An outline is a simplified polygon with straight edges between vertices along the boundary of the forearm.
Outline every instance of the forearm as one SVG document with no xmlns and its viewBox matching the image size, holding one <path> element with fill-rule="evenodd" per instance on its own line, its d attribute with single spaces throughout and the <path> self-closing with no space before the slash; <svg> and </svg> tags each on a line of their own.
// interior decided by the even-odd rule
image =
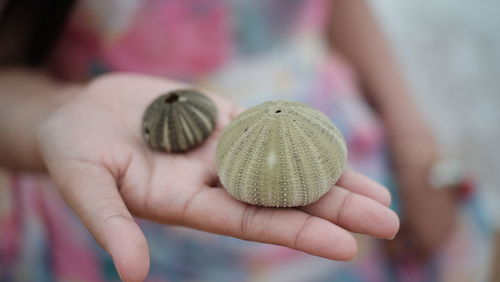
<svg viewBox="0 0 500 282">
<path fill-rule="evenodd" d="M 335 0 L 332 15 L 331 35 L 334 47 L 350 61 L 358 72 L 367 90 L 367 94 L 379 112 L 388 130 L 388 136 L 392 142 L 403 142 L 416 139 L 431 141 L 432 137 L 424 119 L 420 114 L 408 91 L 403 78 L 391 53 L 387 43 L 366 0 Z"/>
<path fill-rule="evenodd" d="M 32 71 L 21 69 L 2 69 L 0 75 L 0 165 L 14 169 L 44 170 L 44 165 L 37 148 L 36 141 L 36 137 L 39 127 L 54 110 L 66 100 L 79 86 L 74 85 L 64 84 L 56 82 L 40 71 Z"/>
</svg>

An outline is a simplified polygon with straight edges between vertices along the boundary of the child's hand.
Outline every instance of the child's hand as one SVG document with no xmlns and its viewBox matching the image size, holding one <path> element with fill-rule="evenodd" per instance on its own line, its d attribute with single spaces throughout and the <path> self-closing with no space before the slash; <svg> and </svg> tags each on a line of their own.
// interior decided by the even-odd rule
<svg viewBox="0 0 500 282">
<path fill-rule="evenodd" d="M 232 236 L 248 240 L 282 245 L 334 260 L 349 260 L 356 254 L 357 246 L 353 237 L 348 231 L 368 234 L 382 238 L 392 238 L 398 230 L 399 222 L 396 214 L 386 207 L 390 201 L 390 195 L 384 187 L 354 172 L 346 171 L 334 188 L 316 203 L 299 209 L 277 209 L 253 207 L 233 199 L 218 184 L 214 160 L 217 140 L 222 130 L 241 110 L 236 106 L 223 98 L 209 94 L 218 107 L 219 115 L 216 130 L 201 146 L 184 154 L 169 154 L 150 151 L 141 137 L 141 124 L 143 111 L 154 98 L 163 93 L 184 86 L 178 83 L 161 79 L 129 74 L 105 76 L 95 81 L 51 116 L 41 129 L 39 135 L 40 150 L 49 171 L 66 202 L 72 207 L 88 229 L 103 248 L 110 253 L 122 278 L 128 281 L 145 280 L 149 266 L 149 255 L 145 237 L 133 219 L 132 215 L 167 224 L 182 225 L 210 232 Z"/>
<path fill-rule="evenodd" d="M 400 260 L 408 257 L 421 260 L 427 260 L 439 250 L 440 250 L 454 232 L 457 222 L 457 210 L 458 198 L 456 189 L 432 187 L 430 180 L 431 167 L 440 157 L 437 144 L 429 136 L 432 134 L 422 131 L 422 133 L 413 135 L 421 138 L 414 137 L 411 142 L 394 143 L 394 157 L 395 169 L 399 187 L 399 193 L 402 203 L 402 209 L 403 215 L 401 231 L 395 240 L 387 243 L 388 249 L 395 260 Z"/>
</svg>

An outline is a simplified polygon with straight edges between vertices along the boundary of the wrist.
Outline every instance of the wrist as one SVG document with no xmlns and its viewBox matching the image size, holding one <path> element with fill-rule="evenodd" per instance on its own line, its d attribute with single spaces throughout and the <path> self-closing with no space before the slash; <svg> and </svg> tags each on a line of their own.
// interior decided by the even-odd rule
<svg viewBox="0 0 500 282">
<path fill-rule="evenodd" d="M 393 141 L 392 146 L 393 153 L 392 155 L 393 165 L 400 181 L 403 181 L 401 188 L 411 195 L 427 188 L 434 191 L 439 190 L 448 190 L 454 192 L 459 199 L 466 199 L 473 191 L 474 186 L 472 178 L 465 163 L 461 160 L 452 156 L 442 154 L 433 138 L 415 138 Z M 416 191 L 408 191 L 408 189 L 414 190 Z"/>
<path fill-rule="evenodd" d="M 2 132 L 0 139 L 0 164 L 11 169 L 24 170 L 45 170 L 44 165 L 38 149 L 37 138 L 38 130 L 48 118 L 52 112 L 66 102 L 79 87 L 76 86 L 57 82 L 53 80 L 44 73 L 24 70 L 10 70 L 0 73 L 0 99 L 2 102 L 0 106 L 0 129 Z"/>
</svg>

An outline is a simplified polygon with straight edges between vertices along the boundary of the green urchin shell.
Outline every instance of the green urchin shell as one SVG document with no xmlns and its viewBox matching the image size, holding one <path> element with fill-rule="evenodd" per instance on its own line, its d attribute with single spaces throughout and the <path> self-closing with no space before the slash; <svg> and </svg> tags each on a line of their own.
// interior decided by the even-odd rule
<svg viewBox="0 0 500 282">
<path fill-rule="evenodd" d="M 253 205 L 272 207 L 294 207 L 307 205 L 317 200 L 332 188 L 346 167 L 347 151 L 344 139 L 339 131 L 326 115 L 302 103 L 285 100 L 279 100 L 264 103 L 248 109 L 233 120 L 224 130 L 219 140 L 216 153 L 216 162 L 218 175 L 223 186 L 234 198 Z"/>
<path fill-rule="evenodd" d="M 151 103 L 146 110 L 143 117 L 143 125 L 142 130 L 144 138 L 151 148 L 162 151 L 171 152 L 184 152 L 199 145 L 211 134 L 215 127 L 217 116 L 217 109 L 212 101 L 206 96 L 192 89 L 183 89 L 170 92 L 160 96 Z"/>
</svg>

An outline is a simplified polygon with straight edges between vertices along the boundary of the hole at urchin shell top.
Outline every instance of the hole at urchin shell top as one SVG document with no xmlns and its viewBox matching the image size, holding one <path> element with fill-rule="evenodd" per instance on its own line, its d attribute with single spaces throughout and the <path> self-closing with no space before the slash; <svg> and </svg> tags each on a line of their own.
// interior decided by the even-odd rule
<svg viewBox="0 0 500 282">
<path fill-rule="evenodd" d="M 275 113 L 280 113 L 282 111 L 280 110 L 276 110 Z"/>
<path fill-rule="evenodd" d="M 145 133 L 146 137 L 149 137 L 150 136 L 150 132 L 149 128 L 145 128 Z"/>
<path fill-rule="evenodd" d="M 174 103 L 179 100 L 179 96 L 176 94 L 172 94 L 167 97 L 166 98 L 164 101 L 165 103 L 170 104 Z"/>
<path fill-rule="evenodd" d="M 247 128 L 245 128 L 244 131 L 245 132 L 249 129 Z"/>
</svg>

